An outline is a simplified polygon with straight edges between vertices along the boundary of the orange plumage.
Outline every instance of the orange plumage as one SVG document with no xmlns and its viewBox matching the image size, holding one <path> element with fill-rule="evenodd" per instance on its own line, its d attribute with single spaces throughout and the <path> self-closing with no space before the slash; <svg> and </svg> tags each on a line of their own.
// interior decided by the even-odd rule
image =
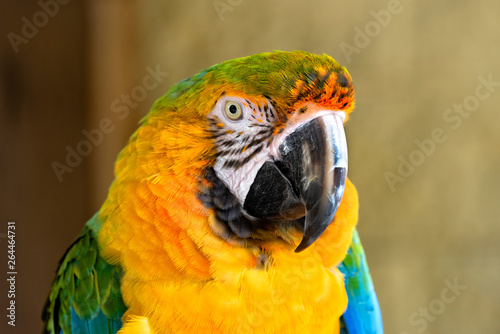
<svg viewBox="0 0 500 334">
<path fill-rule="evenodd" d="M 290 194 L 304 200 L 278 218 L 252 217 L 247 211 L 250 193 L 260 191 L 251 188 L 247 179 L 262 177 L 254 169 L 274 161 L 262 152 L 285 152 L 284 141 L 302 124 L 318 119 L 347 119 L 354 106 L 354 92 L 349 74 L 330 57 L 313 55 L 303 52 L 273 52 L 229 61 L 212 67 L 174 86 L 155 105 L 119 156 L 115 168 L 115 178 L 106 201 L 90 226 L 96 234 L 100 256 L 119 270 L 121 295 L 126 306 L 121 333 L 339 333 L 339 320 L 347 306 L 347 297 L 342 274 L 337 267 L 347 254 L 358 217 L 357 191 L 349 180 L 340 185 L 343 197 L 336 211 L 329 211 L 331 223 L 321 235 L 317 234 L 306 249 L 298 253 L 293 251 L 310 230 L 303 215 L 310 210 L 306 197 L 309 183 L 299 178 L 297 187 L 292 172 L 278 164 L 284 186 Z M 315 145 L 304 141 L 302 163 L 307 165 Z M 239 215 L 246 215 L 243 223 L 233 217 L 225 201 L 233 201 Z M 304 173 L 323 188 L 322 180 L 315 179 L 315 169 L 306 168 L 295 173 Z M 211 204 L 201 198 L 209 192 Z M 334 165 L 324 174 L 331 178 Z"/>
<path fill-rule="evenodd" d="M 333 223 L 318 241 L 302 253 L 293 253 L 294 246 L 281 242 L 265 244 L 261 248 L 232 245 L 214 235 L 209 222 L 214 213 L 203 207 L 196 197 L 203 168 L 210 163 L 215 145 L 204 133 L 203 122 L 197 120 L 196 113 L 188 107 L 169 114 L 159 111 L 148 117 L 119 158 L 116 167 L 117 178 L 110 190 L 110 195 L 100 213 L 103 224 L 99 237 L 104 257 L 113 263 L 118 263 L 123 267 L 122 292 L 125 303 L 129 306 L 125 319 L 130 316 L 141 316 L 149 318 L 149 325 L 155 333 L 167 328 L 174 333 L 253 333 L 333 333 L 347 304 L 342 277 L 336 266 L 345 256 L 357 218 L 357 195 L 354 186 L 348 181 L 343 199 Z M 295 99 L 305 91 L 305 97 L 296 101 L 286 112 L 296 109 L 298 103 L 318 102 L 318 106 L 340 108 L 352 107 L 352 94 L 345 94 L 349 88 L 338 89 L 336 76 L 332 75 L 326 83 L 324 91 L 316 102 L 315 90 L 302 80 L 290 91 L 289 98 Z M 234 87 L 230 90 L 214 86 L 220 91 L 259 101 L 260 96 L 253 97 Z M 218 93 L 198 97 L 207 100 L 204 105 L 210 106 Z M 325 75 L 328 69 L 320 67 L 317 74 Z M 300 233 L 292 236 L 300 242 Z M 262 255 L 267 259 L 265 264 L 261 263 Z M 335 99 L 342 94 L 346 95 L 341 99 Z"/>
</svg>

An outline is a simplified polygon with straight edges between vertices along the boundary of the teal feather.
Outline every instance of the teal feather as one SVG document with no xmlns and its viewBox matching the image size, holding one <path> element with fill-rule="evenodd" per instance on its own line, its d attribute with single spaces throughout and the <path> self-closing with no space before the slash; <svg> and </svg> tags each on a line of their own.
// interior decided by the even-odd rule
<svg viewBox="0 0 500 334">
<path fill-rule="evenodd" d="M 353 234 L 352 243 L 344 260 L 339 267 L 340 271 L 344 274 L 345 282 L 348 298 L 348 307 L 341 320 L 341 324 L 345 327 L 341 329 L 341 333 L 352 334 L 383 334 L 383 329 L 380 309 L 371 278 L 363 249 L 356 229 Z"/>
</svg>

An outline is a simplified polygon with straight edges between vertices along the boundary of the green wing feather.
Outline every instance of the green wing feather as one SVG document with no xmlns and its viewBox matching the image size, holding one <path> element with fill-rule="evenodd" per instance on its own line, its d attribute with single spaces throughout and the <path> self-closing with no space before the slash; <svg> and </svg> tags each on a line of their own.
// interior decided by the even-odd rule
<svg viewBox="0 0 500 334">
<path fill-rule="evenodd" d="M 44 328 L 44 333 L 58 334 L 63 333 L 67 334 L 72 333 L 115 333 L 121 328 L 121 316 L 127 310 L 123 302 L 120 290 L 120 282 L 121 268 L 108 263 L 100 256 L 97 243 L 97 234 L 101 224 L 96 214 L 85 226 L 77 238 L 67 251 L 61 260 L 53 285 L 43 312 Z"/>
</svg>

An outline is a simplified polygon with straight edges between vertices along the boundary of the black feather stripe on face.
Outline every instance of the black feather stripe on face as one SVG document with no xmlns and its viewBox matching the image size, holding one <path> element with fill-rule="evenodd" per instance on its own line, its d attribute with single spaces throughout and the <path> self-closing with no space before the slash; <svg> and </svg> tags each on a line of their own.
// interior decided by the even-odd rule
<svg viewBox="0 0 500 334">
<path fill-rule="evenodd" d="M 290 242 L 289 232 L 293 230 L 303 232 L 303 218 L 291 221 L 284 221 L 279 224 L 257 219 L 250 219 L 245 216 L 243 207 L 238 200 L 218 177 L 212 167 L 207 167 L 203 174 L 203 179 L 208 182 L 208 185 L 201 183 L 197 197 L 206 208 L 214 210 L 214 223 L 217 226 L 211 226 L 214 232 L 220 237 L 232 243 L 238 244 L 242 246 L 259 246 L 263 241 L 280 239 L 286 242 Z"/>
<path fill-rule="evenodd" d="M 225 233 L 228 237 L 237 238 L 250 238 L 250 228 L 247 223 L 241 216 L 242 207 L 237 199 L 217 176 L 212 167 L 209 167 L 205 169 L 204 178 L 208 181 L 210 185 L 202 190 L 198 195 L 198 199 L 203 203 L 205 207 L 214 209 L 218 223 L 226 227 L 225 229 Z"/>
<path fill-rule="evenodd" d="M 222 167 L 226 169 L 233 169 L 237 170 L 251 161 L 254 156 L 263 150 L 263 148 L 270 145 L 272 139 L 274 127 L 277 117 L 272 101 L 269 97 L 264 97 L 264 103 L 257 105 L 248 100 L 245 100 L 251 111 L 246 120 L 247 124 L 244 131 L 236 131 L 230 128 L 231 124 L 225 124 L 224 121 L 215 115 L 208 118 L 211 136 L 215 139 L 215 143 L 218 149 L 217 156 L 218 159 L 223 159 Z"/>
</svg>

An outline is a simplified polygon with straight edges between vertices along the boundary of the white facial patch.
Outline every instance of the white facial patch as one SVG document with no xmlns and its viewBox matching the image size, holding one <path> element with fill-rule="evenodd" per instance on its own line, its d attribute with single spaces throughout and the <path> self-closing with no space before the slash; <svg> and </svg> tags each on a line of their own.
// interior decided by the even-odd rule
<svg viewBox="0 0 500 334">
<path fill-rule="evenodd" d="M 216 104 L 208 117 L 218 150 L 218 156 L 214 168 L 217 175 L 231 192 L 239 199 L 240 203 L 244 203 L 247 194 L 259 170 L 266 161 L 273 161 L 272 157 L 269 153 L 269 148 L 272 140 L 273 130 L 273 124 L 276 119 L 276 113 L 269 101 L 265 101 L 262 105 L 257 105 L 248 100 L 239 97 L 229 96 L 223 96 Z M 241 115 L 237 114 L 240 107 Z"/>
<path fill-rule="evenodd" d="M 218 177 L 238 200 L 243 204 L 257 174 L 264 163 L 279 158 L 279 147 L 286 137 L 291 133 L 314 118 L 329 115 L 334 115 L 336 126 L 342 126 L 345 115 L 343 111 L 321 110 L 315 113 L 313 117 L 305 115 L 293 115 L 288 121 L 286 126 L 282 132 L 273 136 L 274 125 L 277 119 L 276 112 L 269 101 L 265 101 L 264 105 L 256 105 L 247 99 L 226 95 L 221 97 L 208 116 L 215 142 L 218 149 L 218 154 L 214 169 Z"/>
</svg>

